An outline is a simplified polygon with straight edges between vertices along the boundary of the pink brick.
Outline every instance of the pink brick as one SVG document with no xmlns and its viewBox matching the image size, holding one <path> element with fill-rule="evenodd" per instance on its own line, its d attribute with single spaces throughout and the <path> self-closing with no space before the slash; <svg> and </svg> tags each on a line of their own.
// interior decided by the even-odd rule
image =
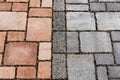
<svg viewBox="0 0 120 80">
<path fill-rule="evenodd" d="M 30 7 L 40 7 L 40 0 L 30 0 Z"/>
<path fill-rule="evenodd" d="M 12 10 L 15 11 L 27 11 L 28 5 L 28 3 L 13 3 L 13 5 Z"/>
<path fill-rule="evenodd" d="M 11 8 L 11 3 L 0 3 L 0 10 L 2 10 L 9 11 Z"/>
<path fill-rule="evenodd" d="M 6 35 L 6 32 L 0 32 L 0 52 L 3 52 L 4 48 L 5 39 Z"/>
<path fill-rule="evenodd" d="M 30 0 L 7 0 L 7 2 L 28 2 Z"/>
<path fill-rule="evenodd" d="M 2 62 L 2 54 L 0 54 L 0 66 Z"/>
<path fill-rule="evenodd" d="M 42 0 L 42 7 L 52 7 L 52 0 Z"/>
</svg>

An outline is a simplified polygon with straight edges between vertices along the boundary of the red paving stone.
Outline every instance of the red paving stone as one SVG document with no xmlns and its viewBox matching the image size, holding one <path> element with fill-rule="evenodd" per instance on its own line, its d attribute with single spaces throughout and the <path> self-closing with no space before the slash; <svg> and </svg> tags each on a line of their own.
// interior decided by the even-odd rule
<svg viewBox="0 0 120 80">
<path fill-rule="evenodd" d="M 0 80 L 8 79 L 9 80 L 13 79 L 14 80 L 20 79 L 23 80 L 28 79 L 32 80 L 31 79 L 37 80 L 35 79 L 51 79 L 51 43 L 52 23 L 52 0 L 0 0 L 0 67 Z"/>
</svg>

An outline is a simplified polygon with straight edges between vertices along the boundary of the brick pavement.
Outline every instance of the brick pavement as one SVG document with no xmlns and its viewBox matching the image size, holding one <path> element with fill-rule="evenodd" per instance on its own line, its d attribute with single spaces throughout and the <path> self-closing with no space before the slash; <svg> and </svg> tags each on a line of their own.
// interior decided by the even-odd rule
<svg viewBox="0 0 120 80">
<path fill-rule="evenodd" d="M 0 80 L 27 80 L 41 80 L 41 79 L 45 80 L 50 80 L 51 78 L 51 44 L 52 24 L 52 0 L 0 0 Z"/>
<path fill-rule="evenodd" d="M 52 69 L 52 79 L 59 80 L 120 80 L 120 0 L 54 0 L 54 4 L 53 9 L 54 10 L 53 17 L 53 50 Z"/>
</svg>

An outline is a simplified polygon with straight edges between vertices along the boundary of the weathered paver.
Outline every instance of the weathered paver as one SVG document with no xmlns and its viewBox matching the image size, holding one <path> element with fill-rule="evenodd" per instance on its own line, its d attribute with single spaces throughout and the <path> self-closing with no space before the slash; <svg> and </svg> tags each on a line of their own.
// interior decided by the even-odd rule
<svg viewBox="0 0 120 80">
<path fill-rule="evenodd" d="M 112 31 L 114 32 L 111 32 L 113 42 L 114 41 L 120 41 L 120 37 L 118 36 L 120 36 L 120 32 L 116 31 Z"/>
<path fill-rule="evenodd" d="M 88 3 L 88 0 L 75 0 L 77 1 L 71 0 L 66 0 L 66 3 Z"/>
<path fill-rule="evenodd" d="M 68 73 L 68 76 L 69 80 L 75 80 L 73 79 L 78 80 L 88 80 L 86 79 L 92 80 L 96 80 L 95 77 L 94 72 L 95 74 L 95 69 L 94 64 L 93 55 L 68 55 L 67 58 Z"/>
<path fill-rule="evenodd" d="M 93 11 L 105 11 L 106 10 L 105 3 L 91 3 L 90 6 L 90 10 Z"/>
</svg>

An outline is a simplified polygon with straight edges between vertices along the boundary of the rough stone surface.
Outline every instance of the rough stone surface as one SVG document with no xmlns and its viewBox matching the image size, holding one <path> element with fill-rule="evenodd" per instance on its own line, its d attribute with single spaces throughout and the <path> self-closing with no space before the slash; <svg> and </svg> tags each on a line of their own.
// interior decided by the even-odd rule
<svg viewBox="0 0 120 80">
<path fill-rule="evenodd" d="M 113 42 L 114 41 L 120 41 L 120 32 L 114 31 L 112 32 L 111 33 Z"/>
<path fill-rule="evenodd" d="M 88 0 L 75 0 L 77 1 L 71 0 L 66 0 L 66 3 L 88 3 Z"/>
<path fill-rule="evenodd" d="M 91 11 L 105 11 L 106 10 L 105 5 L 104 3 L 90 3 L 90 7 Z"/>
<path fill-rule="evenodd" d="M 64 2 L 66 1 L 62 0 L 54 0 L 54 4 L 53 9 L 55 11 L 64 11 L 65 10 L 65 6 L 64 8 L 65 4 Z"/>
</svg>

